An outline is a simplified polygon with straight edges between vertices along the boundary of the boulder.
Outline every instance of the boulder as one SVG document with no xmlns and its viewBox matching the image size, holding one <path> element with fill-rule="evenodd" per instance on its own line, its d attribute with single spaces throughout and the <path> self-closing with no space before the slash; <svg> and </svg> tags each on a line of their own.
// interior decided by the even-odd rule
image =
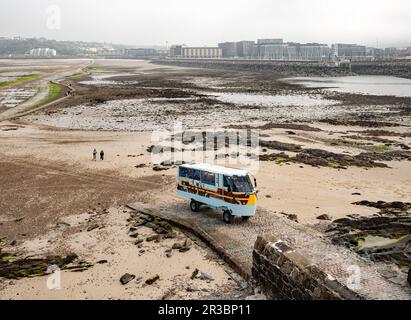
<svg viewBox="0 0 411 320">
<path fill-rule="evenodd" d="M 137 238 L 139 235 L 139 233 L 135 231 L 135 232 L 130 233 L 129 236 L 133 238 Z"/>
<path fill-rule="evenodd" d="M 196 278 L 199 272 L 200 271 L 196 268 L 193 272 L 191 276 L 191 278 L 192 280 Z"/>
<path fill-rule="evenodd" d="M 125 285 L 131 281 L 135 279 L 136 276 L 131 274 L 126 273 L 126 274 L 123 275 L 120 279 L 121 284 L 124 285 Z"/>
<path fill-rule="evenodd" d="M 154 235 L 153 235 L 146 238 L 146 240 L 147 242 L 158 241 L 161 239 L 161 236 L 158 234 Z"/>
<path fill-rule="evenodd" d="M 299 222 L 298 220 L 298 216 L 295 214 L 290 214 L 287 216 L 289 220 L 293 221 L 298 223 Z"/>
<path fill-rule="evenodd" d="M 173 244 L 172 249 L 177 250 L 181 249 L 183 246 L 183 244 L 177 242 Z"/>
<path fill-rule="evenodd" d="M 142 238 L 140 238 L 135 241 L 135 245 L 138 245 L 144 242 L 144 239 Z"/>
<path fill-rule="evenodd" d="M 159 227 L 155 224 L 151 222 L 148 222 L 144 225 L 147 227 L 153 229 L 153 230 L 158 228 Z"/>
<path fill-rule="evenodd" d="M 158 275 L 154 275 L 156 276 L 153 276 L 146 280 L 145 282 L 147 285 L 151 285 L 156 282 L 156 281 L 160 279 L 160 276 Z"/>
<path fill-rule="evenodd" d="M 162 236 L 166 239 L 173 239 L 177 237 L 177 233 L 173 232 L 169 232 L 165 234 Z"/>
<path fill-rule="evenodd" d="M 185 247 L 185 246 L 181 248 L 180 247 L 179 252 L 183 253 L 188 251 L 192 248 L 188 247 Z"/>
</svg>

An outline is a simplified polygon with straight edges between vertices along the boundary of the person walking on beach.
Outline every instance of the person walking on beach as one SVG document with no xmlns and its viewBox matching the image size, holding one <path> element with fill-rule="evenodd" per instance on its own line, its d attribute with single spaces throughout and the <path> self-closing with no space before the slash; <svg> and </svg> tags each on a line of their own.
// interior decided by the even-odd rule
<svg viewBox="0 0 411 320">
<path fill-rule="evenodd" d="M 97 154 L 97 150 L 95 148 L 93 151 L 93 161 L 96 161 Z"/>
<path fill-rule="evenodd" d="M 101 150 L 100 155 L 100 160 L 104 161 L 102 160 L 104 160 L 104 155 L 105 155 L 103 150 Z"/>
</svg>

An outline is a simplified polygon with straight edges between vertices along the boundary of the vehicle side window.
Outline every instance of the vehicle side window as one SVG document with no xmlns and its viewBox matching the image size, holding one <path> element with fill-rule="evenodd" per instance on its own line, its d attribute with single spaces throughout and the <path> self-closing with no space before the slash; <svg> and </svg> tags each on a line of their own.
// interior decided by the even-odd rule
<svg viewBox="0 0 411 320">
<path fill-rule="evenodd" d="M 226 189 L 227 187 L 230 192 L 231 192 L 235 191 L 235 187 L 230 177 L 225 176 L 224 175 L 223 184 Z"/>
<path fill-rule="evenodd" d="M 191 169 L 189 171 L 189 178 L 195 180 L 200 181 L 201 179 L 201 172 L 199 170 Z"/>
<path fill-rule="evenodd" d="M 223 179 L 223 186 L 226 188 L 230 187 L 230 185 L 226 176 L 224 176 Z"/>
<path fill-rule="evenodd" d="M 201 182 L 210 185 L 215 185 L 215 182 L 216 178 L 214 173 L 209 173 L 211 172 L 203 171 L 201 175 Z"/>
<path fill-rule="evenodd" d="M 179 177 L 184 177 L 182 178 L 188 177 L 189 173 L 189 169 L 188 168 L 180 167 L 179 170 Z"/>
</svg>

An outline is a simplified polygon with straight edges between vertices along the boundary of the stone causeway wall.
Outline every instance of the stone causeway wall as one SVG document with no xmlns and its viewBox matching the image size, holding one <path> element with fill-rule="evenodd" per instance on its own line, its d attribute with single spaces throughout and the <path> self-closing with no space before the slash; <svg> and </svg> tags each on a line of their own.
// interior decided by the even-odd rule
<svg viewBox="0 0 411 320">
<path fill-rule="evenodd" d="M 269 236 L 260 236 L 256 239 L 253 255 L 252 275 L 255 280 L 269 298 L 276 299 L 309 300 L 361 300 L 365 299 L 328 275 L 321 270 L 313 263 L 280 240 Z"/>
</svg>

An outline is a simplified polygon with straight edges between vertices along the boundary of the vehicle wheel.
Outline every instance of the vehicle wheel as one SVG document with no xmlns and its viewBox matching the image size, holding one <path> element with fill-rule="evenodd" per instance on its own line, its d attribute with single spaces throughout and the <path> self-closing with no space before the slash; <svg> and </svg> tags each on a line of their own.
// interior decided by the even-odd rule
<svg viewBox="0 0 411 320">
<path fill-rule="evenodd" d="M 200 205 L 197 201 L 193 200 L 191 200 L 190 205 L 190 209 L 194 212 L 199 212 Z"/>
<path fill-rule="evenodd" d="M 243 221 L 247 221 L 252 217 L 248 216 L 243 216 L 242 219 Z"/>
<path fill-rule="evenodd" d="M 223 219 L 225 223 L 230 224 L 232 223 L 234 218 L 232 214 L 228 211 L 224 211 L 223 214 Z"/>
</svg>

